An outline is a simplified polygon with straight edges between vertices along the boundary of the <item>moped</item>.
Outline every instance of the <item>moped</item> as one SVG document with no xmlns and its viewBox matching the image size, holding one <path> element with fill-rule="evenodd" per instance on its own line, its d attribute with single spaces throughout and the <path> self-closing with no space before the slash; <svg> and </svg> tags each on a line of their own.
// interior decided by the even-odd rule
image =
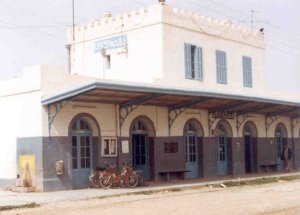
<svg viewBox="0 0 300 215">
<path fill-rule="evenodd" d="M 126 164 L 123 164 L 123 167 L 120 173 L 117 172 L 116 167 L 117 166 L 110 166 L 108 165 L 106 169 L 101 171 L 93 171 L 90 177 L 90 180 L 93 187 L 96 187 L 109 188 L 113 186 L 116 187 L 118 186 L 123 187 L 127 186 L 128 187 L 135 187 L 139 184 L 139 180 L 138 173 L 134 171 L 132 167 Z"/>
</svg>

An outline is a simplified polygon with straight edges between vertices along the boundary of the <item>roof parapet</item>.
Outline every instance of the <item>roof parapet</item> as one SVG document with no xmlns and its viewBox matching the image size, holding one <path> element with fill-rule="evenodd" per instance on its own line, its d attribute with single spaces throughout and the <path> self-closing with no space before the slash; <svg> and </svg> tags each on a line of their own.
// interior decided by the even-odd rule
<svg viewBox="0 0 300 215">
<path fill-rule="evenodd" d="M 95 20 L 95 19 L 84 25 L 75 26 L 75 33 L 83 30 L 88 31 L 96 28 L 104 32 L 108 32 L 116 29 L 125 28 L 122 30 L 127 30 L 139 25 L 141 26 L 160 21 L 169 24 L 197 30 L 208 35 L 222 37 L 226 39 L 230 38 L 236 41 L 243 42 L 256 45 L 260 47 L 264 47 L 263 33 L 258 30 L 251 30 L 235 24 L 230 20 L 227 19 L 223 20 L 216 19 L 197 14 L 191 11 L 170 6 L 167 3 L 159 3 L 151 5 L 146 8 L 142 8 L 125 13 L 121 15 L 112 16 L 112 12 L 106 12 L 103 18 L 99 20 Z M 161 13 L 161 17 L 157 15 Z"/>
</svg>

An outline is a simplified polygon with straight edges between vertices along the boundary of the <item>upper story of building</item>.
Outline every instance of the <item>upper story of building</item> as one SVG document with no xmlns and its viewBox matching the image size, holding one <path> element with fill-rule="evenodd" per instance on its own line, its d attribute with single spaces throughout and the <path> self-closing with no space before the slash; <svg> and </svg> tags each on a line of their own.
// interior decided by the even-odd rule
<svg viewBox="0 0 300 215">
<path fill-rule="evenodd" d="M 68 41 L 71 46 L 70 62 L 71 66 L 71 74 L 91 77 L 102 80 L 154 85 L 162 87 L 170 87 L 230 94 L 240 94 L 244 95 L 270 97 L 266 87 L 265 54 L 264 37 L 263 32 L 250 30 L 234 25 L 230 20 L 218 20 L 209 18 L 162 3 L 158 3 L 145 8 L 118 16 L 108 13 L 100 20 L 95 20 L 82 26 L 75 26 L 74 41 L 71 28 L 69 32 Z"/>
</svg>

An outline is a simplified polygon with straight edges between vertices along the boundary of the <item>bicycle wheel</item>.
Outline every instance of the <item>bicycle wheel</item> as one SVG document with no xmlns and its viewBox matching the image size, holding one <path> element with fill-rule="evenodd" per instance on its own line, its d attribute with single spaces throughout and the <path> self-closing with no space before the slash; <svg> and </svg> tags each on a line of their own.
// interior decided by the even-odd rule
<svg viewBox="0 0 300 215">
<path fill-rule="evenodd" d="M 112 186 L 112 182 L 111 182 L 109 177 L 104 177 L 100 178 L 100 179 L 99 183 L 102 188 L 107 189 L 111 187 Z"/>
<path fill-rule="evenodd" d="M 138 177 L 135 175 L 133 175 L 128 178 L 127 186 L 132 188 L 137 186 L 139 181 L 138 182 Z"/>
<path fill-rule="evenodd" d="M 90 177 L 90 183 L 93 188 L 99 188 L 100 186 L 99 182 L 99 178 L 97 177 Z"/>
</svg>

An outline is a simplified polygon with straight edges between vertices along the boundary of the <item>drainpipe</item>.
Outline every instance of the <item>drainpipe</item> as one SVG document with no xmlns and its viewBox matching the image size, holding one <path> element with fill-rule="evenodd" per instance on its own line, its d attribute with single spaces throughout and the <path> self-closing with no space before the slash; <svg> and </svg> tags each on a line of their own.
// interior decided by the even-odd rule
<svg viewBox="0 0 300 215">
<path fill-rule="evenodd" d="M 65 46 L 67 50 L 68 64 L 68 74 L 71 74 L 71 46 L 72 45 L 68 44 Z"/>
</svg>

